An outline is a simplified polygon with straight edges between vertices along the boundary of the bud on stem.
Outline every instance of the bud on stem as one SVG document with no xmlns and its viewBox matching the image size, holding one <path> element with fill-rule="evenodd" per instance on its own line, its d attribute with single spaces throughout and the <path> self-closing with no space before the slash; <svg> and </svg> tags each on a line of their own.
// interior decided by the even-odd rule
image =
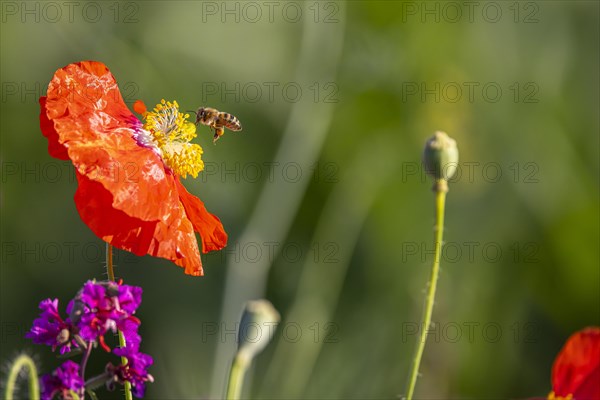
<svg viewBox="0 0 600 400">
<path fill-rule="evenodd" d="M 423 155 L 423 162 L 426 173 L 435 179 L 433 190 L 437 192 L 448 192 L 448 187 L 447 182 L 455 173 L 458 166 L 459 154 L 456 141 L 449 137 L 445 132 L 437 131 L 426 143 Z"/>
<path fill-rule="evenodd" d="M 423 156 L 423 162 L 426 172 L 436 180 L 433 189 L 435 193 L 435 212 L 434 245 L 435 250 L 433 263 L 426 296 L 425 305 L 423 312 L 423 328 L 418 342 L 409 376 L 406 400 L 412 400 L 419 372 L 419 367 L 426 343 L 428 330 L 431 325 L 433 309 L 440 267 L 441 251 L 443 239 L 445 200 L 448 189 L 448 181 L 456 171 L 458 163 L 458 150 L 455 141 L 449 137 L 446 133 L 438 131 L 427 141 Z"/>
<path fill-rule="evenodd" d="M 271 340 L 274 333 L 275 325 L 280 321 L 280 315 L 270 302 L 266 300 L 256 300 L 247 302 L 245 309 L 241 318 L 238 337 L 238 356 L 251 362 L 253 358 L 263 350 Z"/>
<path fill-rule="evenodd" d="M 276 325 L 280 320 L 280 315 L 270 302 L 266 300 L 247 301 L 240 323 L 238 335 L 238 349 L 232 364 L 226 396 L 226 399 L 231 400 L 239 399 L 243 383 L 244 376 L 247 369 L 256 355 L 260 353 L 268 344 L 272 339 Z"/>
</svg>

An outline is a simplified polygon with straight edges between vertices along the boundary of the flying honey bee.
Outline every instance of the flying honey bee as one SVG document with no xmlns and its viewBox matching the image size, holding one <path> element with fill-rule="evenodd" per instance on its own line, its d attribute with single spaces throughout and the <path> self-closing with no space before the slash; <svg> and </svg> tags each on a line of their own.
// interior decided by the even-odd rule
<svg viewBox="0 0 600 400">
<path fill-rule="evenodd" d="M 225 128 L 227 128 L 232 131 L 242 131 L 242 126 L 239 120 L 233 115 L 225 112 L 221 112 L 216 109 L 207 107 L 201 107 L 196 112 L 196 125 L 200 123 L 209 127 L 214 130 L 213 143 L 214 143 L 224 134 Z"/>
</svg>

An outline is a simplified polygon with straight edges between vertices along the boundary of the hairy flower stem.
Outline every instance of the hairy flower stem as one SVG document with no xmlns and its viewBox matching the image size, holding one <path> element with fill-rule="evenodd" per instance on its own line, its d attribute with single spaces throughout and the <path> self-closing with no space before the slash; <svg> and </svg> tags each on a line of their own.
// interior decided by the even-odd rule
<svg viewBox="0 0 600 400">
<path fill-rule="evenodd" d="M 28 355 L 20 355 L 11 365 L 6 386 L 5 398 L 8 400 L 13 400 L 16 387 L 16 382 L 19 376 L 21 369 L 26 368 L 28 372 L 29 393 L 29 398 L 33 400 L 40 400 L 40 392 L 36 366 L 33 360 Z"/>
<path fill-rule="evenodd" d="M 113 261 L 112 246 L 107 243 L 106 253 L 107 265 L 107 271 L 108 277 L 110 281 L 115 282 L 115 279 Z M 125 398 L 127 400 L 132 400 L 131 384 L 126 380 L 124 384 Z M 122 332 L 118 329 L 119 347 L 126 347 L 126 341 L 124 336 Z M 126 365 L 128 360 L 124 357 L 121 357 L 121 361 L 122 365 Z"/>
<path fill-rule="evenodd" d="M 437 284 L 439 272 L 442 242 L 443 236 L 444 214 L 446 194 L 448 190 L 447 183 L 443 178 L 436 181 L 433 189 L 435 193 L 435 217 L 434 240 L 435 250 L 433 263 L 430 277 L 422 320 L 423 321 L 421 333 L 413 361 L 408 384 L 408 389 L 406 399 L 410 400 L 412 399 L 416 383 L 419 373 L 419 368 L 427 337 L 427 333 L 431 324 L 432 314 Z"/>
<path fill-rule="evenodd" d="M 92 347 L 92 342 L 86 342 L 86 349 L 83 357 L 82 357 L 80 369 L 80 374 L 82 379 L 85 379 L 85 371 L 87 364 L 89 358 L 91 353 Z"/>
<path fill-rule="evenodd" d="M 238 400 L 240 397 L 243 384 L 244 377 L 247 369 L 250 363 L 247 357 L 241 357 L 239 352 L 234 358 L 230 372 L 226 396 L 226 400 Z"/>
</svg>

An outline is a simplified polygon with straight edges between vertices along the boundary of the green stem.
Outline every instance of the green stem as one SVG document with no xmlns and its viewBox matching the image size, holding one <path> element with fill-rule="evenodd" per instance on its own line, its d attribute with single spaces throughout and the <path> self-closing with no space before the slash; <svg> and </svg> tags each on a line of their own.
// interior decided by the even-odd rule
<svg viewBox="0 0 600 400">
<path fill-rule="evenodd" d="M 113 282 L 115 282 L 115 278 L 113 262 L 112 245 L 108 244 L 107 242 L 106 253 L 107 265 L 107 269 L 108 279 Z"/>
<path fill-rule="evenodd" d="M 39 381 L 38 383 L 37 369 L 33 360 L 28 355 L 20 355 L 12 364 L 10 369 L 6 386 L 6 400 L 13 400 L 16 386 L 16 382 L 22 368 L 26 368 L 29 374 L 28 378 L 29 382 L 29 397 L 33 400 L 39 400 L 40 398 Z"/>
<path fill-rule="evenodd" d="M 107 243 L 106 255 L 107 263 L 107 272 L 109 280 L 115 282 L 115 276 L 114 272 L 113 259 L 112 246 Z M 131 390 L 131 386 L 130 382 L 126 381 L 124 385 L 125 397 L 126 400 L 131 400 L 133 399 Z M 126 347 L 126 341 L 124 336 L 122 332 L 118 329 L 119 347 Z M 121 361 L 122 365 L 126 365 L 128 360 L 124 357 L 121 357 Z"/>
<path fill-rule="evenodd" d="M 240 397 L 243 384 L 244 377 L 249 364 L 248 360 L 244 357 L 242 357 L 239 352 L 234 358 L 230 372 L 226 396 L 226 400 L 238 400 Z"/>
<path fill-rule="evenodd" d="M 410 374 L 406 400 L 411 400 L 413 396 L 414 391 L 419 372 L 419 368 L 425 345 L 429 328 L 431 324 L 432 314 L 437 284 L 439 272 L 443 232 L 445 202 L 447 190 L 447 184 L 445 180 L 440 180 L 434 185 L 435 197 L 435 216 L 436 221 L 434 231 L 434 240 L 435 250 L 434 257 L 423 314 L 423 322 L 420 337 L 415 354 Z"/>
</svg>

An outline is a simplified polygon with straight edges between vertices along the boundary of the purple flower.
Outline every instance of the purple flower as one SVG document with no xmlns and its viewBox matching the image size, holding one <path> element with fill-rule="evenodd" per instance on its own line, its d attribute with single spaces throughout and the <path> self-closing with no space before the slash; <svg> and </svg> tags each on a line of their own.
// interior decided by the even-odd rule
<svg viewBox="0 0 600 400">
<path fill-rule="evenodd" d="M 73 319 L 75 323 L 80 329 L 80 334 L 83 339 L 87 341 L 93 341 L 104 335 L 107 331 L 116 329 L 116 320 L 119 316 L 106 292 L 106 288 L 102 285 L 91 281 L 86 283 L 74 300 L 71 315 L 77 315 Z"/>
<path fill-rule="evenodd" d="M 39 309 L 43 311 L 38 318 L 34 320 L 32 328 L 26 333 L 25 338 L 32 339 L 35 344 L 45 344 L 51 346 L 53 351 L 58 347 L 60 348 L 60 355 L 69 352 L 73 343 L 71 333 L 73 329 L 72 325 L 69 319 L 63 320 L 58 311 L 58 299 L 47 299 L 39 302 Z"/>
<path fill-rule="evenodd" d="M 126 347 L 114 349 L 114 354 L 127 359 L 127 364 L 115 366 L 109 362 L 103 374 L 89 380 L 100 384 L 104 381 L 109 388 L 114 387 L 115 383 L 130 382 L 135 397 L 143 397 L 146 383 L 154 380 L 147 370 L 154 360 L 148 355 L 138 351 L 141 339 L 138 333 L 140 322 L 134 315 L 141 302 L 142 288 L 125 285 L 120 283 L 87 281 L 67 307 L 68 318 L 63 319 L 58 312 L 58 299 L 46 299 L 39 303 L 41 313 L 26 336 L 36 343 L 50 345 L 54 348 L 59 347 L 61 354 L 68 352 L 72 346 L 83 346 L 86 351 L 81 365 L 86 365 L 90 352 L 94 347 L 92 342 L 97 342 L 108 352 L 112 351 L 104 341 L 104 335 L 110 330 L 123 332 L 126 342 Z M 84 377 L 79 365 L 71 361 L 67 361 L 52 374 L 41 376 L 42 392 L 42 399 L 49 400 L 56 396 L 68 400 L 78 396 L 83 399 L 85 386 Z"/>
<path fill-rule="evenodd" d="M 51 375 L 47 374 L 41 377 L 41 385 L 42 387 L 41 400 L 51 400 L 56 394 L 60 394 L 62 399 L 72 399 L 73 397 L 71 392 L 74 392 L 83 400 L 84 381 L 79 374 L 79 365 L 70 360 L 64 362 L 62 366 L 56 369 Z"/>
<path fill-rule="evenodd" d="M 127 347 L 114 349 L 113 353 L 118 356 L 127 358 L 127 364 L 114 367 L 113 372 L 119 382 L 123 383 L 127 381 L 131 383 L 133 393 L 136 397 L 141 398 L 144 396 L 146 382 L 153 382 L 153 377 L 148 373 L 147 368 L 153 364 L 152 356 L 139 352 L 138 347 L 128 346 Z"/>
<path fill-rule="evenodd" d="M 141 304 L 142 288 L 140 287 L 125 285 L 119 285 L 118 300 L 121 309 L 130 315 L 134 314 L 137 309 Z"/>
<path fill-rule="evenodd" d="M 87 341 L 94 341 L 99 339 L 102 345 L 103 335 L 110 330 L 114 332 L 118 329 L 124 332 L 125 338 L 129 341 L 139 344 L 140 340 L 137 331 L 140 321 L 133 315 L 141 303 L 142 288 L 138 287 L 117 284 L 113 282 L 106 282 L 98 283 L 88 280 L 69 306 L 69 312 L 75 324 L 79 329 L 80 336 Z"/>
<path fill-rule="evenodd" d="M 137 318 L 131 317 L 118 323 L 119 330 L 123 333 L 126 343 L 127 347 L 132 347 L 139 348 L 141 338 L 138 333 L 138 329 L 140 322 Z"/>
</svg>

